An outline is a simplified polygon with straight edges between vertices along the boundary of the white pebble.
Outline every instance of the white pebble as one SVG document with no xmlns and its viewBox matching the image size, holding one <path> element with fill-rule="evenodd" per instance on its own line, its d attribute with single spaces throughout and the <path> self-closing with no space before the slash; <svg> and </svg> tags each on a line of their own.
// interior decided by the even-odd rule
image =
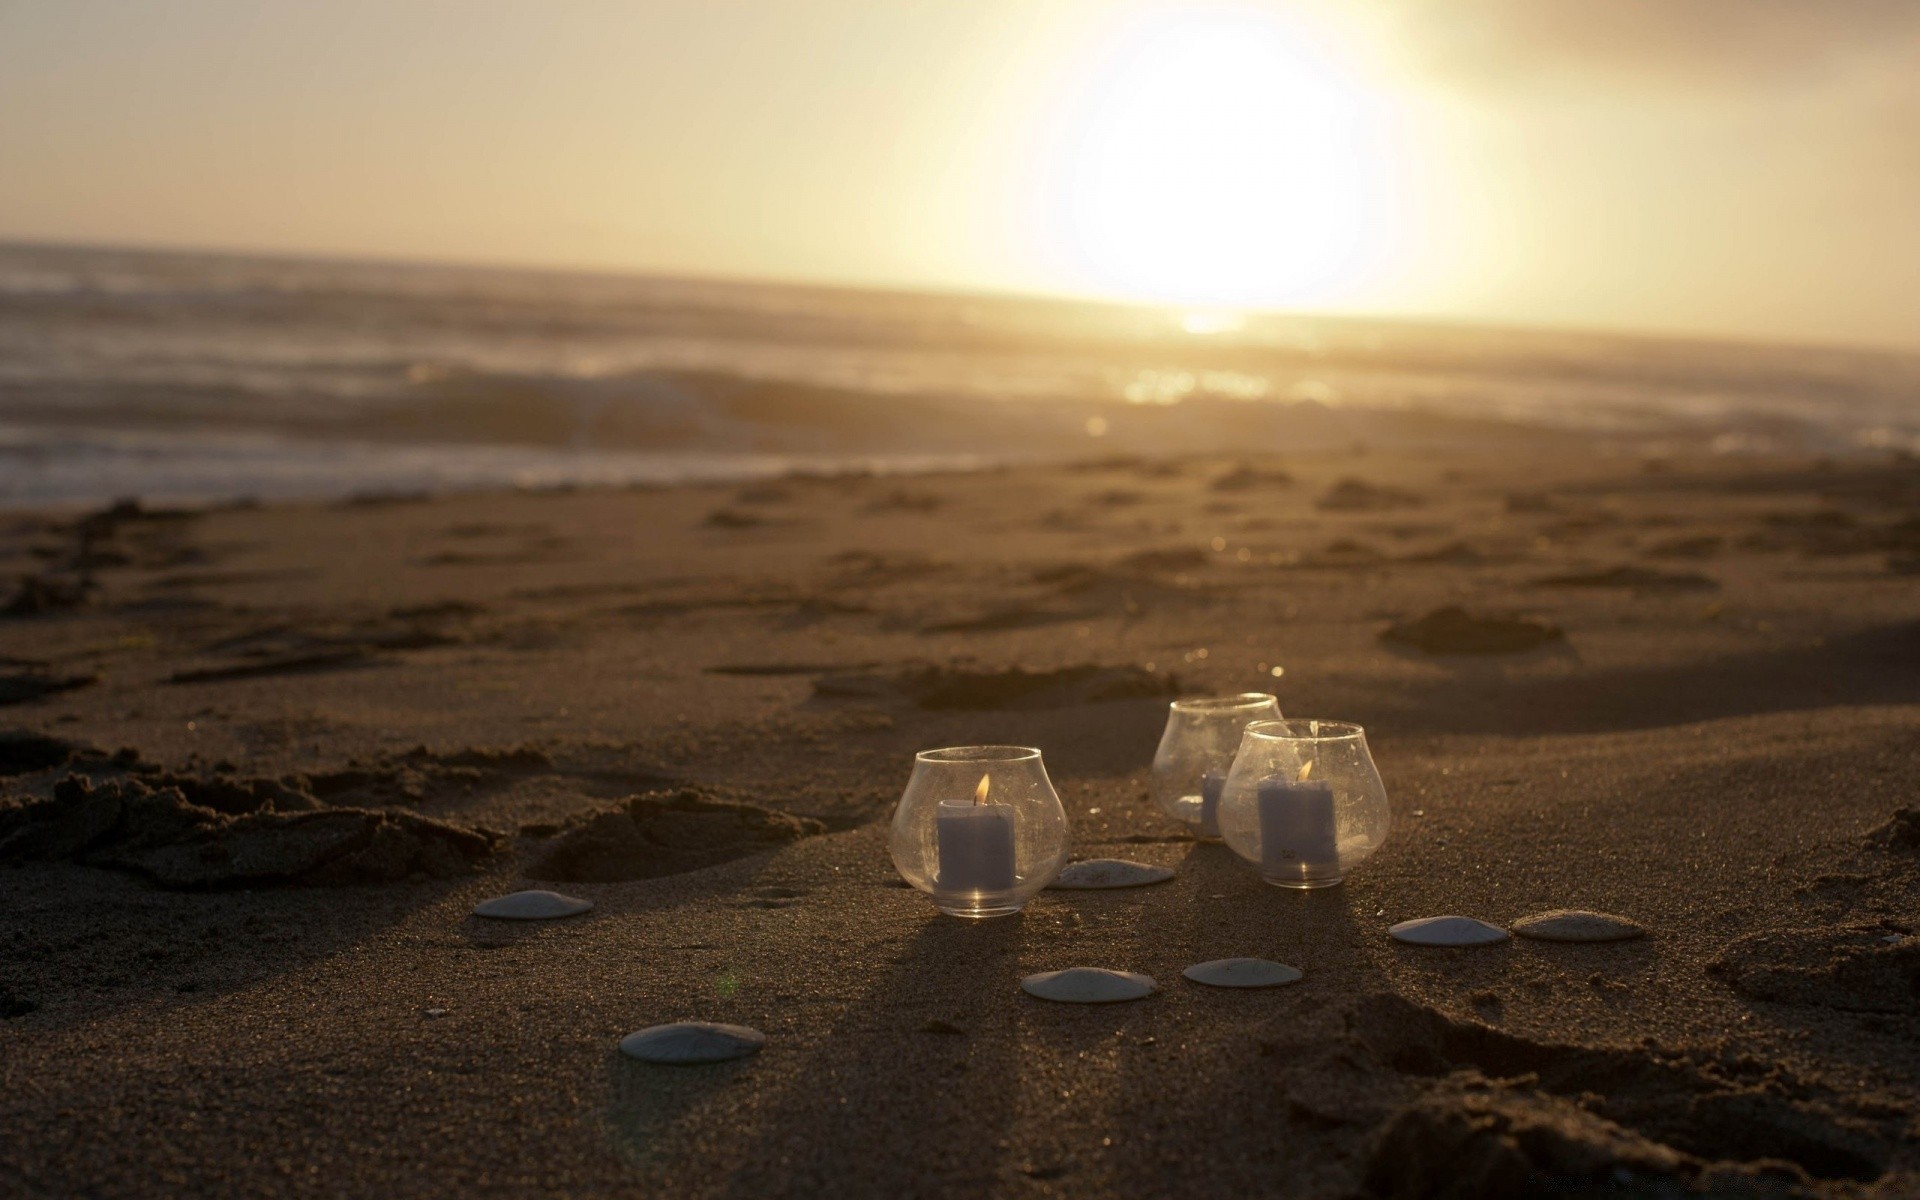
<svg viewBox="0 0 1920 1200">
<path fill-rule="evenodd" d="M 1303 978 L 1303 972 L 1297 968 L 1268 960 L 1253 958 L 1231 958 L 1194 964 L 1185 968 L 1183 974 L 1188 980 L 1209 986 L 1233 988 L 1260 988 L 1280 986 L 1296 982 Z"/>
<path fill-rule="evenodd" d="M 477 916 L 497 919 L 520 920 L 546 920 L 576 915 L 591 910 L 594 906 L 592 901 L 568 896 L 545 890 L 528 890 L 486 900 L 475 906 L 473 913 Z"/>
<path fill-rule="evenodd" d="M 1644 937 L 1646 930 L 1634 921 L 1609 914 L 1580 910 L 1553 910 L 1528 916 L 1516 921 L 1512 929 L 1515 934 L 1539 940 L 1581 943 L 1629 940 Z"/>
<path fill-rule="evenodd" d="M 700 1022 L 680 1022 L 649 1027 L 628 1035 L 619 1042 L 620 1051 L 630 1057 L 654 1064 L 687 1065 L 718 1063 L 750 1056 L 764 1047 L 767 1039 L 761 1032 L 746 1026 Z"/>
<path fill-rule="evenodd" d="M 1509 935 L 1506 930 L 1479 920 L 1455 915 L 1446 915 L 1405 921 L 1394 925 L 1389 930 L 1391 937 L 1406 943 L 1427 946 L 1458 947 L 1491 944 L 1507 940 Z"/>
<path fill-rule="evenodd" d="M 1029 994 L 1045 1000 L 1067 1003 L 1107 1003 L 1139 999 L 1158 990 L 1155 981 L 1147 975 L 1096 968 L 1072 968 L 1065 970 L 1030 975 L 1022 980 L 1020 987 Z"/>
<path fill-rule="evenodd" d="M 1093 859 L 1068 864 L 1048 887 L 1059 889 L 1105 889 L 1135 887 L 1163 882 L 1172 878 L 1175 873 L 1171 868 L 1121 859 Z"/>
</svg>

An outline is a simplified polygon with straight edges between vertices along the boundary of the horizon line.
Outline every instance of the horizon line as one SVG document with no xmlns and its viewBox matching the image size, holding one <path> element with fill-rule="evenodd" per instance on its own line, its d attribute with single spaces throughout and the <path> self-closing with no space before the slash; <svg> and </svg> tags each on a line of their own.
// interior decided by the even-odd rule
<svg viewBox="0 0 1920 1200">
<path fill-rule="evenodd" d="M 500 272 L 713 285 L 1046 303 L 1165 313 L 1226 312 L 1252 317 L 1398 326 L 1412 329 L 1502 332 L 1526 336 L 1566 336 L 1748 348 L 1817 351 L 1910 358 L 1920 356 L 1920 338 L 1910 342 L 1828 340 L 1705 329 L 1662 330 L 1611 324 L 1541 324 L 1506 318 L 1481 318 L 1422 312 L 1395 313 L 1334 308 L 1311 310 L 1228 304 L 1200 304 L 1121 298 L 1089 292 L 929 283 L 914 285 L 859 277 L 779 276 L 600 264 L 594 265 L 520 259 L 417 257 L 368 252 L 155 241 L 92 241 L 0 231 L 0 247 L 273 260 L 297 263 Z"/>
</svg>

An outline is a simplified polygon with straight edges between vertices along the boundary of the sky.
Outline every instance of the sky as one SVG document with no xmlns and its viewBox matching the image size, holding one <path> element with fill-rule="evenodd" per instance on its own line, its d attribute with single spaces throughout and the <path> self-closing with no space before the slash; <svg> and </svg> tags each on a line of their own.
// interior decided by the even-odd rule
<svg viewBox="0 0 1920 1200">
<path fill-rule="evenodd" d="M 1920 347 L 1920 3 L 1906 0 L 290 0 L 0 0 L 0 237 L 1089 295 L 1182 305 L 1363 313 Z"/>
</svg>

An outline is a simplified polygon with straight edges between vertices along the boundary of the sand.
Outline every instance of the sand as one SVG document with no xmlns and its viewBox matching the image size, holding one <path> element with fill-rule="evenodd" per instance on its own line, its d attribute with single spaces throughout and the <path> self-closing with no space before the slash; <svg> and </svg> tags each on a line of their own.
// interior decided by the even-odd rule
<svg viewBox="0 0 1920 1200">
<path fill-rule="evenodd" d="M 1525 1195 L 1580 1182 L 1660 1194 L 1901 1196 L 1920 1190 L 1920 816 L 1920 616 L 1910 563 L 1920 550 L 1920 468 L 1907 461 L 1626 461 L 1550 439 L 1528 452 L 1103 462 L 912 478 L 798 478 L 772 486 L 412 498 L 171 513 L 17 514 L 0 521 L 0 622 L 0 852 L 0 1193 L 13 1195 L 1172 1196 Z M 1273 889 L 1222 846 L 1191 843 L 1147 801 L 1147 769 L 1171 695 L 1273 689 L 1287 713 L 1364 723 L 1395 810 L 1387 845 L 1338 889 Z M 1042 892 L 1019 917 L 974 924 L 941 916 L 892 872 L 883 831 L 917 748 L 986 742 L 1039 745 L 1074 824 L 1074 857 L 1121 857 L 1178 868 L 1153 889 Z M 1557 907 L 1613 912 L 1647 927 L 1641 941 L 1432 949 L 1391 942 L 1392 923 L 1453 912 L 1498 924 Z M 625 1034 L 680 1019 L 746 1024 L 768 1035 L 759 1056 L 713 1067 L 653 1068 L 619 1055 Z M 1086 964 L 1154 976 L 1159 994 L 1114 1007 L 1049 1006 L 1019 992 L 1022 976 Z M 561 923 L 488 923 L 469 914 L 481 898 L 560 881 L 596 909 Z M 1185 965 L 1245 955 L 1303 968 L 1290 988 L 1224 992 L 1182 980 Z"/>
</svg>

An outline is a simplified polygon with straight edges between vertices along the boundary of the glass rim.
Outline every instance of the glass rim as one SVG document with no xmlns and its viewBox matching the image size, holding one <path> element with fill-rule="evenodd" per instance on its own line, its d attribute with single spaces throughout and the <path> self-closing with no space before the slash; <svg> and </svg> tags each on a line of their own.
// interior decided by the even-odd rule
<svg viewBox="0 0 1920 1200">
<path fill-rule="evenodd" d="M 1277 697 L 1270 693 L 1244 692 L 1232 695 L 1221 695 L 1182 697 L 1171 702 L 1170 707 L 1175 712 L 1219 712 L 1262 707 L 1271 702 L 1277 706 Z"/>
<path fill-rule="evenodd" d="M 1287 742 L 1328 742 L 1364 739 L 1365 731 L 1362 726 L 1350 722 L 1310 718 L 1283 718 L 1249 723 L 1245 731 L 1246 735 Z"/>
<path fill-rule="evenodd" d="M 932 764 L 993 763 L 1014 763 L 1040 760 L 1041 752 L 1038 748 L 1009 745 L 982 745 L 936 748 L 917 752 L 916 761 Z"/>
</svg>

